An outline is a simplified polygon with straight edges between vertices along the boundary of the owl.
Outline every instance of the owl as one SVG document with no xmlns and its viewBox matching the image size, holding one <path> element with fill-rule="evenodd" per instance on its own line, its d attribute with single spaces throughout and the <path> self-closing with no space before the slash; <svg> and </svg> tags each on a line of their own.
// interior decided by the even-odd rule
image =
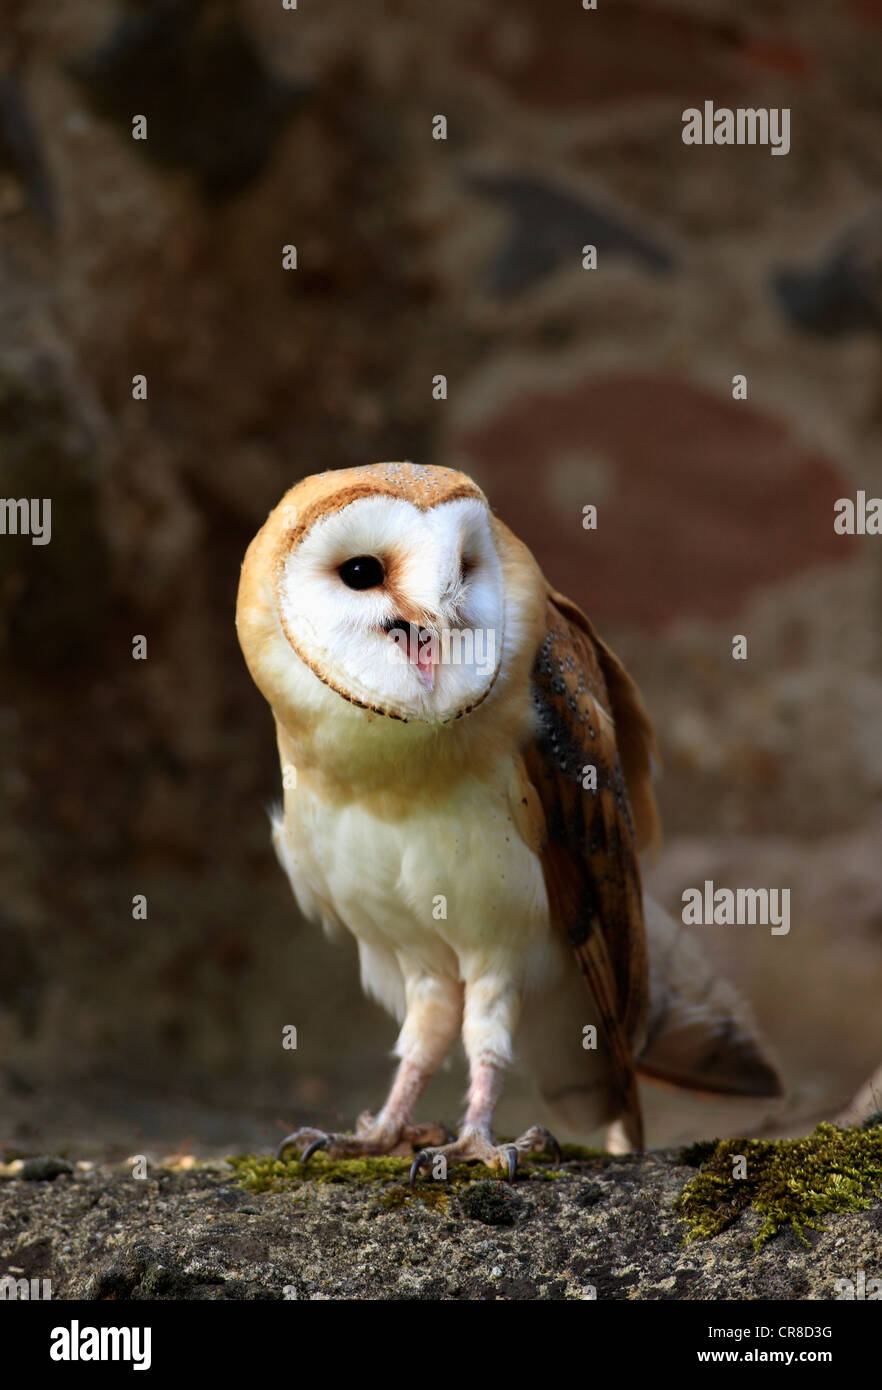
<svg viewBox="0 0 882 1390">
<path fill-rule="evenodd" d="M 320 1147 L 337 1156 L 413 1153 L 412 1181 L 423 1168 L 476 1159 L 513 1178 L 521 1155 L 557 1148 L 547 1128 L 538 1123 L 510 1143 L 496 1143 L 492 1121 L 508 1067 L 531 1074 L 548 1119 L 572 1138 L 608 1127 L 613 1148 L 644 1146 L 638 1076 L 717 1095 L 777 1096 L 781 1086 L 745 1007 L 730 987 L 712 974 L 684 929 L 642 893 L 639 854 L 658 840 L 658 819 L 653 795 L 654 737 L 641 697 L 623 666 L 576 605 L 549 586 L 528 548 L 493 514 L 481 489 L 464 474 L 446 468 L 389 462 L 308 476 L 286 494 L 252 542 L 243 563 L 237 603 L 237 634 L 249 672 L 274 712 L 285 804 L 273 819 L 273 842 L 303 915 L 334 937 L 354 937 L 363 988 L 398 1020 L 397 1069 L 382 1108 L 360 1116 L 351 1134 L 300 1128 L 281 1142 L 307 1158 Z M 420 1096 L 459 1038 L 470 1068 L 466 1109 L 457 1135 L 415 1116 Z"/>
</svg>

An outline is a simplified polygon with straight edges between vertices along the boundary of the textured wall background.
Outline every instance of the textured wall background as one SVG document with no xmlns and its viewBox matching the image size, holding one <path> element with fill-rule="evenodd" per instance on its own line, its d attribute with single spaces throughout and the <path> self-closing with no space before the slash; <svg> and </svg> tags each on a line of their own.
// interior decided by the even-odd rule
<svg viewBox="0 0 882 1390">
<path fill-rule="evenodd" d="M 792 1090 L 783 1113 L 651 1101 L 652 1140 L 757 1126 L 799 1129 L 836 1110 L 878 1064 L 882 941 L 882 539 L 834 536 L 832 502 L 861 488 L 882 495 L 880 5 L 687 0 L 603 5 L 593 14 L 566 0 L 450 0 L 441 6 L 213 0 L 166 4 L 5 0 L 0 52 L 0 474 L 3 495 L 53 498 L 52 544 L 0 539 L 3 662 L 0 875 L 0 1139 L 9 1151 L 190 1145 L 224 1151 L 273 1142 L 290 1120 L 346 1122 L 382 1094 L 395 1027 L 360 996 L 351 956 L 302 924 L 271 853 L 264 810 L 279 784 L 271 721 L 238 655 L 232 618 L 239 563 L 250 536 L 292 481 L 318 469 L 400 457 L 467 468 L 561 588 L 585 607 L 640 681 L 661 738 L 666 849 L 648 881 L 672 909 L 693 883 L 791 888 L 792 933 L 775 939 L 759 928 L 702 928 L 706 945 L 751 997 Z M 792 151 L 683 146 L 681 112 L 710 98 L 720 105 L 791 107 Z M 462 1077 L 455 1068 L 426 1104 L 455 1119 Z M 516 1082 L 499 1117 L 503 1128 L 536 1117 Z M 731 661 L 732 634 L 748 635 L 749 661 Z M 281 1050 L 282 1024 L 298 1025 L 298 1052 Z M 131 140 L 131 116 L 148 115 L 148 140 Z M 598 270 L 581 269 L 581 246 L 598 244 Z M 586 502 L 601 512 L 596 534 L 580 526 Z M 131 919 L 134 893 L 148 895 L 148 921 Z M 148 661 L 131 660 L 132 635 L 148 637 Z M 748 400 L 732 400 L 733 374 L 747 374 Z M 297 245 L 298 270 L 282 270 L 281 247 Z M 436 113 L 448 116 L 447 142 L 430 138 Z M 435 374 L 447 374 L 448 400 L 432 400 Z M 136 373 L 148 378 L 148 400 L 131 399 Z"/>
</svg>

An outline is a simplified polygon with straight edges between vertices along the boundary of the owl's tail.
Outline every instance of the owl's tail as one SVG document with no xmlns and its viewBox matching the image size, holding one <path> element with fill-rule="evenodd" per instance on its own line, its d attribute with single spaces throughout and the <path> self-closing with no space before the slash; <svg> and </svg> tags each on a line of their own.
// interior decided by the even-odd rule
<svg viewBox="0 0 882 1390">
<path fill-rule="evenodd" d="M 638 1074 L 646 1079 L 711 1095 L 770 1098 L 783 1096 L 781 1080 L 747 1004 L 733 986 L 713 971 L 688 929 L 648 897 L 644 899 L 650 973 L 650 1012 L 646 1038 L 637 1061 Z"/>
<path fill-rule="evenodd" d="M 778 1098 L 783 1094 L 780 1078 L 746 1002 L 732 986 L 712 969 L 688 930 L 651 899 L 644 897 L 650 976 L 650 1010 L 646 1036 L 637 1059 L 637 1073 L 642 1079 L 711 1096 Z M 586 1008 L 585 983 L 578 971 L 568 969 L 542 997 L 527 1001 L 516 1046 L 518 1056 L 535 1081 L 559 1137 L 586 1140 L 602 1126 L 611 1126 L 607 1145 L 616 1151 L 633 1147 L 634 1137 L 627 1123 L 620 1122 L 621 1103 L 605 1063 L 602 1042 L 596 1050 L 583 1043 L 584 1024 L 591 1019 L 590 999 Z"/>
</svg>

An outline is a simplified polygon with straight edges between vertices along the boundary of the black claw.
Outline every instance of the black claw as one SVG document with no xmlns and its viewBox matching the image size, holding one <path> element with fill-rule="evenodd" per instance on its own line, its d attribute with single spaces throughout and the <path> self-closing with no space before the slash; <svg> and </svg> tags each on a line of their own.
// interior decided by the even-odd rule
<svg viewBox="0 0 882 1390">
<path fill-rule="evenodd" d="M 301 1163 L 306 1164 L 314 1153 L 319 1150 L 327 1148 L 330 1141 L 328 1136 L 323 1136 L 311 1142 L 304 1151 L 300 1158 Z"/>
<path fill-rule="evenodd" d="M 517 1172 L 518 1162 L 518 1149 L 514 1146 L 509 1146 L 506 1151 L 508 1162 L 508 1179 L 509 1183 L 513 1183 Z"/>
<path fill-rule="evenodd" d="M 424 1149 L 416 1154 L 411 1166 L 409 1178 L 409 1184 L 412 1189 L 421 1168 L 428 1165 L 430 1161 L 430 1156 Z"/>
<path fill-rule="evenodd" d="M 297 1132 L 293 1132 L 285 1137 L 278 1146 L 275 1153 L 275 1157 L 276 1161 L 280 1161 L 285 1151 L 296 1139 Z"/>
<path fill-rule="evenodd" d="M 550 1147 L 551 1149 L 555 1166 L 560 1166 L 563 1158 L 561 1146 L 554 1135 L 546 1131 L 546 1147 Z"/>
</svg>

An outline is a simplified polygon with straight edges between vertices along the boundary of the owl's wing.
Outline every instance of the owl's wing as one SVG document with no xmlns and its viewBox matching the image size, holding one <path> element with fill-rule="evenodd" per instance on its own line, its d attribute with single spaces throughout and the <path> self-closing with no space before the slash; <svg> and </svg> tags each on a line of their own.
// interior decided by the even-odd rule
<svg viewBox="0 0 882 1390">
<path fill-rule="evenodd" d="M 648 1012 L 649 981 L 638 850 L 657 839 L 657 817 L 650 782 L 655 740 L 639 694 L 623 666 L 595 633 L 587 617 L 569 600 L 549 589 L 545 635 L 535 661 L 531 683 L 539 733 L 523 754 L 526 772 L 541 800 L 546 824 L 545 842 L 540 851 L 553 924 L 567 935 L 599 1009 L 601 1029 L 611 1060 L 617 1106 L 632 1144 L 643 1147 L 643 1127 L 635 1073 L 635 1051 L 640 1049 Z M 590 768 L 596 771 L 596 791 L 590 786 Z"/>
</svg>

